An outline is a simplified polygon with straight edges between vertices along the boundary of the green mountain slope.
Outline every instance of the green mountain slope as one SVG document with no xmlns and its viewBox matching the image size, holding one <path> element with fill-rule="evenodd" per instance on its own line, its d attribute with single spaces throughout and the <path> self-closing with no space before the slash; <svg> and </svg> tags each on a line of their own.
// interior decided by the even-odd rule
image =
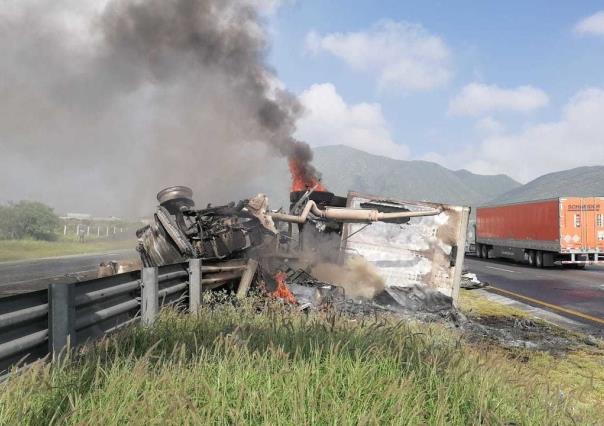
<svg viewBox="0 0 604 426">
<path fill-rule="evenodd" d="M 500 203 L 517 202 L 542 199 L 552 198 L 564 196 L 604 196 L 604 166 L 593 166 L 589 167 L 582 167 L 548 174 L 540 177 L 522 186 L 518 187 L 498 196 L 493 197 L 493 203 Z"/>
<path fill-rule="evenodd" d="M 454 172 L 454 173 L 462 182 L 481 195 L 486 200 L 493 199 L 493 193 L 500 193 L 503 191 L 510 191 L 522 186 L 521 184 L 505 174 L 493 175 L 480 175 L 472 173 L 464 169 L 462 169 Z"/>
<path fill-rule="evenodd" d="M 452 171 L 435 163 L 424 161 L 403 161 L 374 155 L 345 146 L 328 146 L 315 149 L 314 165 L 323 173 L 323 181 L 329 190 L 338 194 L 345 194 L 349 189 L 358 191 L 410 200 L 423 200 L 468 205 L 475 205 L 484 203 L 521 185 L 506 175 L 489 176 L 477 175 L 464 170 Z"/>
</svg>

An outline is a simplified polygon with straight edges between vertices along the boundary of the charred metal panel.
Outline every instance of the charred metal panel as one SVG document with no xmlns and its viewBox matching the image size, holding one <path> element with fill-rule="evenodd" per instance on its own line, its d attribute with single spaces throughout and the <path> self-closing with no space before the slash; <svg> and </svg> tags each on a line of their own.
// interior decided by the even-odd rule
<svg viewBox="0 0 604 426">
<path fill-rule="evenodd" d="M 457 300 L 461 272 L 463 265 L 464 249 L 470 208 L 436 203 L 403 201 L 382 197 L 350 192 L 347 198 L 347 208 L 361 208 L 363 204 L 382 205 L 389 209 L 397 208 L 412 211 L 419 211 L 441 207 L 443 211 L 439 215 L 411 218 L 405 223 L 391 223 L 377 222 L 370 225 L 359 223 L 345 223 L 342 234 L 341 247 L 344 256 L 360 255 L 375 266 L 385 281 L 386 287 L 424 285 L 453 298 L 455 304 Z"/>
</svg>

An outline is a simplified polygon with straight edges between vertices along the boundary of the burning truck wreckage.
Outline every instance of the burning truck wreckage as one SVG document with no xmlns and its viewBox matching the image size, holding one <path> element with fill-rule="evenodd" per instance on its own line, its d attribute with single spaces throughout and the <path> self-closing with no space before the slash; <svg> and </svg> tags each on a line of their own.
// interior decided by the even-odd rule
<svg viewBox="0 0 604 426">
<path fill-rule="evenodd" d="M 200 258 L 205 271 L 216 272 L 203 281 L 203 290 L 228 289 L 243 298 L 251 289 L 271 298 L 277 298 L 302 310 L 330 308 L 352 313 L 390 312 L 430 321 L 440 319 L 457 321 L 459 314 L 456 308 L 463 262 L 469 208 L 428 202 L 408 202 L 351 192 L 344 197 L 329 193 L 318 178 L 304 178 L 290 161 L 293 180 L 289 211 L 271 210 L 268 197 L 263 194 L 225 205 L 196 209 L 192 190 L 183 186 L 168 187 L 157 194 L 158 206 L 151 223 L 137 231 L 139 253 L 143 266 L 159 266 L 177 263 L 193 258 Z"/>
<path fill-rule="evenodd" d="M 202 260 L 202 291 L 225 290 L 237 298 L 244 298 L 250 292 L 281 301 L 294 309 L 305 311 L 332 309 L 353 316 L 386 314 L 396 316 L 406 321 L 435 322 L 459 329 L 472 341 L 487 340 L 504 346 L 557 351 L 570 345 L 570 341 L 536 322 L 512 318 L 476 317 L 468 318 L 458 310 L 459 288 L 475 289 L 488 285 L 477 280 L 475 274 L 462 272 L 470 208 L 439 203 L 406 201 L 352 192 L 343 197 L 329 192 L 317 178 L 303 179 L 290 162 L 293 180 L 289 211 L 271 210 L 268 197 L 262 194 L 231 204 L 196 209 L 191 188 L 183 186 L 168 187 L 157 194 L 159 204 L 150 224 L 137 231 L 139 255 L 143 266 L 152 267 L 176 264 L 195 258 Z"/>
</svg>

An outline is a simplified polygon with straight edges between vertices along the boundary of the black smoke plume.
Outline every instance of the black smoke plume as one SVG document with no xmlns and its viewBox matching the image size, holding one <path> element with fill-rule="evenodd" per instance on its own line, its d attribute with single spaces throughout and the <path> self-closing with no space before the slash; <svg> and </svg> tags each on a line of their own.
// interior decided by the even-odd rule
<svg viewBox="0 0 604 426">
<path fill-rule="evenodd" d="M 266 62 L 268 47 L 262 17 L 248 2 L 229 0 L 56 0 L 52 2 L 37 0 L 11 0 L 0 16 L 0 46 L 4 54 L 0 64 L 0 134 L 3 154 L 0 163 L 0 181 L 6 189 L 3 198 L 37 198 L 63 209 L 88 209 L 106 212 L 142 213 L 152 201 L 152 195 L 161 187 L 176 184 L 190 185 L 205 199 L 236 197 L 252 188 L 254 180 L 265 172 L 265 160 L 274 154 L 296 160 L 310 177 L 316 173 L 310 164 L 312 153 L 308 145 L 294 138 L 295 125 L 302 109 L 295 96 L 281 88 Z"/>
</svg>

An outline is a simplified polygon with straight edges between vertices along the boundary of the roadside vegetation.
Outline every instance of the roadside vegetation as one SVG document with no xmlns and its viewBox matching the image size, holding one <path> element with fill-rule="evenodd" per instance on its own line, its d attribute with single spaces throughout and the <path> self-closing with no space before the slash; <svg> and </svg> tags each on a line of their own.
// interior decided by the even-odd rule
<svg viewBox="0 0 604 426">
<path fill-rule="evenodd" d="M 0 240 L 0 262 L 40 258 L 101 252 L 123 249 L 134 249 L 135 245 L 135 238 L 124 240 L 102 239 L 90 239 L 83 242 L 79 242 L 72 238 L 68 238 L 58 237 L 56 241 L 44 241 L 27 239 L 19 240 Z"/>
<path fill-rule="evenodd" d="M 91 220 L 65 220 L 57 216 L 51 207 L 39 202 L 27 201 L 20 201 L 6 205 L 0 205 L 0 262 L 7 261 L 89 253 L 101 252 L 134 247 L 134 229 L 141 224 L 116 221 L 95 223 Z M 129 232 L 122 232 L 126 226 Z"/>
<path fill-rule="evenodd" d="M 407 425 L 442 424 L 467 425 L 474 424 L 596 424 L 602 420 L 602 405 L 581 403 L 573 393 L 554 385 L 520 357 L 487 345 L 466 344 L 456 331 L 437 325 L 408 324 L 389 316 L 357 318 L 331 312 L 305 314 L 275 303 L 250 298 L 241 305 L 207 303 L 197 315 L 182 314 L 171 310 L 165 311 L 153 328 L 131 327 L 54 364 L 38 364 L 0 384 L 0 424 L 403 424 Z M 555 364 L 545 357 L 543 363 Z"/>
<path fill-rule="evenodd" d="M 53 241 L 57 239 L 57 235 L 55 231 L 60 224 L 60 220 L 51 207 L 39 202 L 25 201 L 21 201 L 15 204 L 0 205 L 0 239 L 9 239 L 18 240 L 26 238 L 37 240 L 49 241 Z"/>
</svg>

